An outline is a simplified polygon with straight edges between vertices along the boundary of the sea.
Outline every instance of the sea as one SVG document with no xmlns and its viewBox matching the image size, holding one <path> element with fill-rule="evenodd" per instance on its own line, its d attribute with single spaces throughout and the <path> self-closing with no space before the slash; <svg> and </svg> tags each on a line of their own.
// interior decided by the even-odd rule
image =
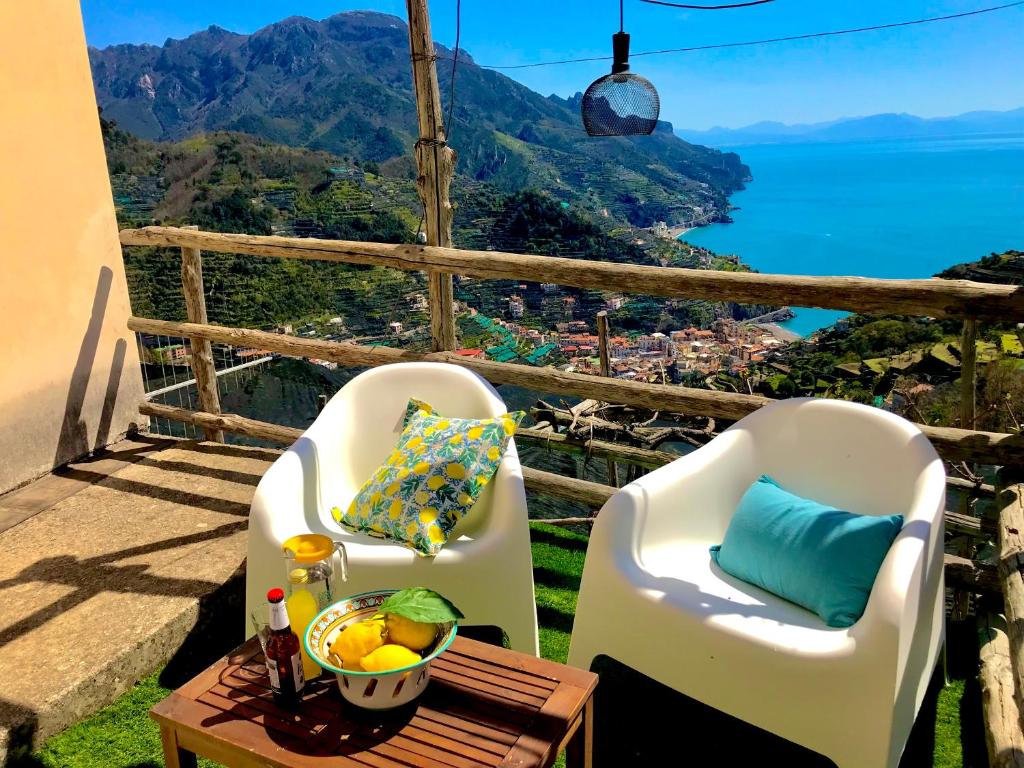
<svg viewBox="0 0 1024 768">
<path fill-rule="evenodd" d="M 764 145 L 722 148 L 737 152 L 750 168 L 754 179 L 732 197 L 734 223 L 708 226 L 683 233 L 681 240 L 724 254 L 735 254 L 757 271 L 769 273 L 907 278 L 927 278 L 952 265 L 1010 249 L 1024 250 L 1024 136 L 979 137 L 866 142 Z M 839 311 L 795 308 L 796 317 L 780 324 L 803 337 L 832 324 L 846 313 Z"/>
</svg>

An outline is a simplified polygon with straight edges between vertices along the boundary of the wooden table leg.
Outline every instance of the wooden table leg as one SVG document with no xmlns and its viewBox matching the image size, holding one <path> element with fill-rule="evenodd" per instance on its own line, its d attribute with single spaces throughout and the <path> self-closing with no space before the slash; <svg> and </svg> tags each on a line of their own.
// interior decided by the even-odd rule
<svg viewBox="0 0 1024 768">
<path fill-rule="evenodd" d="M 175 730 L 167 726 L 161 726 L 161 737 L 166 768 L 197 768 L 197 757 L 193 752 L 186 750 L 179 746 Z"/>
<path fill-rule="evenodd" d="M 580 724 L 575 733 L 566 746 L 566 768 L 592 768 L 593 762 L 593 697 L 585 703 Z"/>
</svg>

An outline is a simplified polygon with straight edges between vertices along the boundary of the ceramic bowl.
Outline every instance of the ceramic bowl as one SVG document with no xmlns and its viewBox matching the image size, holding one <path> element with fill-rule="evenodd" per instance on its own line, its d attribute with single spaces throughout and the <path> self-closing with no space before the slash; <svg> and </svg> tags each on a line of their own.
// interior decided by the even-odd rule
<svg viewBox="0 0 1024 768">
<path fill-rule="evenodd" d="M 416 663 L 386 672 L 366 672 L 345 670 L 329 661 L 329 649 L 340 632 L 349 625 L 370 618 L 379 612 L 380 605 L 398 590 L 380 590 L 351 596 L 328 606 L 311 621 L 303 637 L 303 642 L 308 655 L 325 669 L 335 673 L 341 694 L 346 701 L 362 708 L 374 710 L 390 709 L 409 703 L 421 694 L 429 681 L 431 662 L 451 644 L 457 632 L 456 622 L 441 623 L 438 637 L 431 652 Z"/>
</svg>

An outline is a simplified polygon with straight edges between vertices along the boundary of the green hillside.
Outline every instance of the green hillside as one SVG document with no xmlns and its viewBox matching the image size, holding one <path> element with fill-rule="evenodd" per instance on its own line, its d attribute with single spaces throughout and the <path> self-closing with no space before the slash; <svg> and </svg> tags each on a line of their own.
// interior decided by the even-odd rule
<svg viewBox="0 0 1024 768">
<path fill-rule="evenodd" d="M 422 220 L 414 181 L 383 176 L 374 163 L 355 163 L 326 152 L 283 146 L 245 134 L 219 132 L 191 137 L 179 142 L 153 142 L 135 138 L 111 121 L 102 122 L 117 213 L 122 227 L 189 223 L 214 231 L 301 236 L 397 243 L 414 241 Z M 332 330 L 343 336 L 372 336 L 386 333 L 392 321 L 416 328 L 426 322 L 424 276 L 385 269 L 210 253 L 204 256 L 208 309 L 213 322 L 248 327 L 341 320 Z M 457 176 L 451 192 L 455 207 L 453 239 L 456 246 L 654 265 L 700 266 L 702 261 L 716 268 L 742 268 L 693 246 L 637 232 L 614 216 L 602 216 L 541 191 L 506 193 L 489 183 Z M 463 281 L 457 287 L 458 299 L 493 316 L 507 312 L 509 294 L 525 293 L 528 322 L 552 324 L 565 318 L 560 297 L 573 297 L 576 318 L 591 321 L 606 299 L 600 292 L 560 288 L 554 296 L 544 293 L 536 283 L 522 289 L 513 281 Z M 170 319 L 184 318 L 179 255 L 170 249 L 132 248 L 124 252 L 134 312 L 141 315 Z M 716 316 L 750 317 L 764 309 L 650 298 L 632 303 L 616 314 L 616 323 L 628 330 L 663 330 L 708 322 Z"/>
<path fill-rule="evenodd" d="M 245 36 L 215 27 L 163 45 L 121 45 L 89 50 L 97 99 L 108 118 L 136 136 L 174 141 L 213 131 L 245 132 L 277 144 L 322 151 L 380 168 L 386 176 L 412 178 L 412 148 L 417 136 L 405 21 L 394 16 L 356 10 L 318 21 L 294 16 Z M 554 97 L 546 98 L 503 75 L 476 66 L 467 52 L 461 51 L 450 140 L 459 153 L 457 172 L 466 178 L 486 182 L 507 193 L 536 188 L 594 213 L 603 211 L 639 227 L 663 220 L 672 226 L 709 214 L 722 219 L 730 207 L 727 198 L 750 174 L 737 155 L 693 145 L 674 136 L 667 122 L 648 137 L 590 139 L 581 131 L 578 104 Z M 448 99 L 450 66 L 438 66 L 442 94 Z M 439 55 L 449 57 L 453 53 L 439 46 Z"/>
<path fill-rule="evenodd" d="M 750 388 L 770 396 L 816 395 L 845 398 L 878 405 L 885 404 L 916 422 L 963 427 L 959 420 L 960 400 L 961 322 L 923 318 L 850 316 L 806 341 L 792 344 L 776 359 L 745 372 L 746 382 L 722 377 L 721 386 Z M 977 429 L 998 432 L 1019 432 L 1024 411 L 1024 332 L 1012 323 L 981 323 L 976 344 L 977 368 Z M 1013 251 L 992 255 L 975 262 L 956 265 L 940 273 L 937 277 L 1019 285 L 1024 285 L 1024 252 Z"/>
</svg>

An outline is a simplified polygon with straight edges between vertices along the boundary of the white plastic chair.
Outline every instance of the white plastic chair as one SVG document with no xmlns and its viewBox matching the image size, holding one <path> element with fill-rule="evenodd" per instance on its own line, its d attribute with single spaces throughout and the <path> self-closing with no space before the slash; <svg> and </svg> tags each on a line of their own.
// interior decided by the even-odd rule
<svg viewBox="0 0 1024 768">
<path fill-rule="evenodd" d="M 684 694 L 828 757 L 842 768 L 897 766 L 944 641 L 943 522 L 945 479 L 942 463 L 923 434 L 910 422 L 881 410 L 843 401 L 794 399 L 771 404 L 748 416 L 702 448 L 623 487 L 601 509 L 590 538 L 571 641 L 569 663 L 588 670 L 597 655 L 606 655 Z M 862 618 L 848 629 L 832 629 L 814 614 L 724 573 L 712 562 L 707 547 L 720 543 L 744 490 L 761 474 L 768 474 L 791 492 L 861 514 L 904 514 L 905 523 L 881 567 Z"/>
<path fill-rule="evenodd" d="M 429 587 L 448 597 L 467 616 L 462 624 L 498 626 L 506 632 L 512 649 L 538 655 L 538 635 L 525 490 L 515 445 L 511 440 L 494 479 L 488 484 L 474 508 L 460 521 L 445 547 L 435 558 L 425 558 L 398 544 L 347 531 L 334 522 L 329 510 L 335 505 L 344 510 L 364 482 L 396 446 L 410 396 L 430 403 L 440 415 L 474 418 L 495 417 L 508 411 L 498 394 L 485 380 L 468 370 L 444 363 L 404 363 L 379 367 L 356 376 L 333 397 L 302 437 L 273 463 L 257 487 L 250 512 L 246 587 L 247 619 L 254 607 L 261 605 L 269 588 L 283 585 L 284 571 L 280 544 L 291 535 L 320 532 L 344 543 L 348 555 L 349 581 L 340 588 L 348 595 L 381 588 Z"/>
</svg>

